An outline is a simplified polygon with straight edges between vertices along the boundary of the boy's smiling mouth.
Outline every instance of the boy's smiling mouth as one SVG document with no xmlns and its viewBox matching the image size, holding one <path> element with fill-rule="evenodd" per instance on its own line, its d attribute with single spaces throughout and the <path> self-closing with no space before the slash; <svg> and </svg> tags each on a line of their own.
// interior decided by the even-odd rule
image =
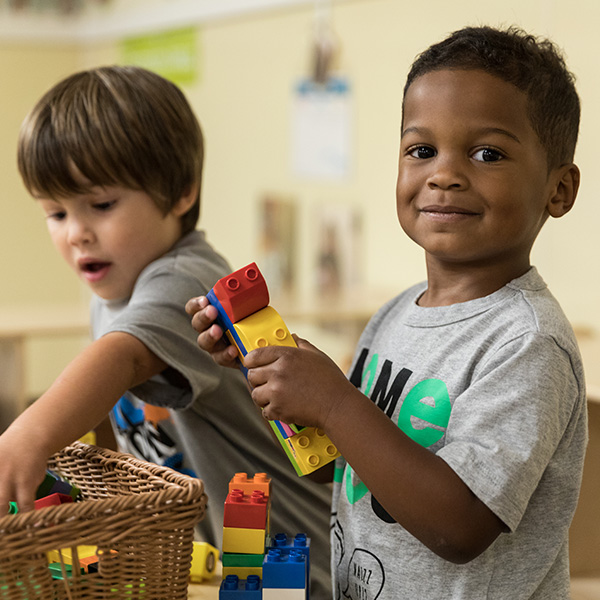
<svg viewBox="0 0 600 600">
<path fill-rule="evenodd" d="M 461 207 L 449 205 L 429 205 L 419 209 L 419 212 L 434 220 L 447 222 L 465 219 L 467 218 L 479 216 L 480 213 Z"/>
</svg>

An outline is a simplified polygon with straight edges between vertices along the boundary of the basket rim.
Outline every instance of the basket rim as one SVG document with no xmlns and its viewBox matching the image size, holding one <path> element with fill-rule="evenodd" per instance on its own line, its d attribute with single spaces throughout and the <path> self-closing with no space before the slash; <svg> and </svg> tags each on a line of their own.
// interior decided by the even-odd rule
<svg viewBox="0 0 600 600">
<path fill-rule="evenodd" d="M 145 475 L 150 483 L 168 483 L 163 489 L 141 491 L 134 494 L 126 494 L 104 498 L 88 498 L 78 502 L 46 507 L 36 510 L 0 517 L 0 536 L 17 532 L 24 529 L 34 529 L 51 524 L 60 525 L 74 518 L 73 512 L 77 510 L 77 516 L 86 519 L 90 519 L 115 515 L 125 510 L 141 509 L 150 505 L 156 510 L 175 504 L 185 505 L 206 502 L 203 483 L 200 479 L 176 472 L 166 467 L 145 462 L 127 454 L 78 442 L 74 442 L 52 456 L 51 461 L 70 455 L 97 463 L 101 460 L 105 462 L 113 462 L 124 467 L 133 474 Z"/>
</svg>

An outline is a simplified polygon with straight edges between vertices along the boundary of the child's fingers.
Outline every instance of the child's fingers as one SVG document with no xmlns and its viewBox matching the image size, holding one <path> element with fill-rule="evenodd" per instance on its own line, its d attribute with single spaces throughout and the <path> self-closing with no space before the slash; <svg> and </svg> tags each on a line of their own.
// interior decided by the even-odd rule
<svg viewBox="0 0 600 600">
<path fill-rule="evenodd" d="M 209 329 L 213 324 L 218 315 L 217 309 L 213 305 L 208 305 L 194 313 L 191 320 L 192 327 L 199 333 L 201 333 Z M 186 306 L 186 310 L 189 305 L 189 301 Z"/>
<path fill-rule="evenodd" d="M 200 296 L 192 298 L 186 303 L 185 308 L 186 312 L 190 315 L 194 315 L 208 305 L 208 299 L 204 296 Z"/>
</svg>

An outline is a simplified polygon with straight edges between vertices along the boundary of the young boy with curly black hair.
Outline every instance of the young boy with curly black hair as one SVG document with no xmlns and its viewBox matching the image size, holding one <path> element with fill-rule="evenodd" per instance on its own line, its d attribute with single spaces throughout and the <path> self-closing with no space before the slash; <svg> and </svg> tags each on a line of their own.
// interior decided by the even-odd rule
<svg viewBox="0 0 600 600">
<path fill-rule="evenodd" d="M 587 435 L 586 391 L 581 360 L 571 325 L 530 260 L 531 247 L 547 219 L 563 217 L 573 206 L 579 185 L 579 171 L 573 162 L 581 109 L 573 80 L 557 47 L 514 28 L 468 27 L 456 32 L 417 57 L 405 85 L 396 199 L 400 226 L 425 252 L 427 281 L 409 289 L 379 309 L 360 338 L 349 381 L 329 358 L 302 339 L 296 348 L 271 347 L 254 350 L 245 359 L 254 400 L 267 418 L 322 428 L 342 454 L 334 474 L 332 561 L 335 598 L 360 599 L 563 599 L 569 596 L 568 532 L 578 499 Z M 222 364 L 230 364 L 234 351 L 222 345 L 214 308 L 201 298 L 189 302 L 200 345 Z"/>
</svg>

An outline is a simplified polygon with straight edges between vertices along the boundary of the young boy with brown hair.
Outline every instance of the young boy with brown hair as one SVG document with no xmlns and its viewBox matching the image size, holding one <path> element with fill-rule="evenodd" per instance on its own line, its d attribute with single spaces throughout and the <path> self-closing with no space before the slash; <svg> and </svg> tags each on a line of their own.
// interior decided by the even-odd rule
<svg viewBox="0 0 600 600">
<path fill-rule="evenodd" d="M 219 546 L 223 527 L 223 506 L 230 480 L 236 472 L 265 472 L 274 480 L 271 522 L 274 532 L 307 533 L 313 546 L 313 595 L 324 600 L 329 596 L 329 491 L 316 483 L 297 477 L 287 458 L 278 450 L 249 394 L 243 375 L 214 364 L 209 355 L 198 348 L 184 302 L 199 291 L 208 292 L 217 280 L 232 271 L 228 263 L 207 243 L 204 233 L 195 229 L 199 214 L 203 153 L 201 129 L 183 93 L 174 84 L 153 73 L 140 68 L 115 66 L 95 69 L 71 75 L 48 91 L 25 119 L 19 140 L 18 163 L 25 185 L 45 214 L 51 239 L 67 263 L 93 292 L 92 324 L 95 341 L 74 360 L 43 395 L 12 423 L 0 439 L 0 507 L 15 499 L 21 510 L 32 509 L 35 489 L 43 478 L 47 457 L 96 426 L 122 396 L 136 410 L 140 401 L 170 409 L 175 439 L 195 473 L 203 480 L 209 499 L 207 515 L 199 527 L 205 540 Z M 141 457 L 149 458 L 140 442 Z"/>
<path fill-rule="evenodd" d="M 571 326 L 530 260 L 532 244 L 548 217 L 560 218 L 574 206 L 580 174 L 573 162 L 581 108 L 572 77 L 555 45 L 513 28 L 467 27 L 429 48 L 413 63 L 405 86 L 396 198 L 400 227 L 425 251 L 427 281 L 409 289 L 379 309 L 360 338 L 349 381 L 328 357 L 300 338 L 298 348 L 268 347 L 252 351 L 245 360 L 254 400 L 266 418 L 322 428 L 342 454 L 334 474 L 332 561 L 335 598 L 393 600 L 400 598 L 447 599 L 563 599 L 569 596 L 568 530 L 578 499 L 587 435 L 585 383 L 580 356 Z M 212 324 L 216 313 L 201 297 L 188 303 L 200 345 L 222 364 L 230 364 L 234 351 L 222 345 L 220 328 Z"/>
</svg>

